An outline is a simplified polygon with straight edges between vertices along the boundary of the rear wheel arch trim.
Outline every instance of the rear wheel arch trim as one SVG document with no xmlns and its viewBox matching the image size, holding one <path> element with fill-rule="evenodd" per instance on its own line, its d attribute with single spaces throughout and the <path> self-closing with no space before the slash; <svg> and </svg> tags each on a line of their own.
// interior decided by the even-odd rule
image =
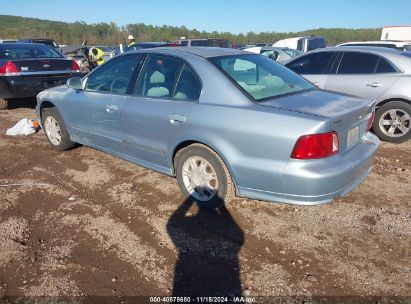
<svg viewBox="0 0 411 304">
<path fill-rule="evenodd" d="M 195 144 L 200 145 L 202 145 L 207 148 L 210 149 L 218 155 L 224 163 L 228 171 L 231 176 L 233 184 L 235 189 L 237 189 L 237 185 L 235 176 L 232 169 L 228 163 L 227 159 L 225 158 L 223 153 L 212 145 L 210 145 L 203 141 L 197 140 L 186 140 L 180 142 L 176 144 L 172 151 L 174 152 L 171 155 L 171 161 L 173 173 L 174 177 L 175 175 L 175 162 L 177 153 L 183 149 Z"/>
<path fill-rule="evenodd" d="M 400 97 L 399 98 L 393 97 L 391 98 L 385 99 L 378 102 L 377 101 L 376 107 L 377 109 L 382 106 L 390 102 L 398 101 L 399 102 L 403 102 L 408 104 L 411 105 L 411 100 Z"/>
</svg>

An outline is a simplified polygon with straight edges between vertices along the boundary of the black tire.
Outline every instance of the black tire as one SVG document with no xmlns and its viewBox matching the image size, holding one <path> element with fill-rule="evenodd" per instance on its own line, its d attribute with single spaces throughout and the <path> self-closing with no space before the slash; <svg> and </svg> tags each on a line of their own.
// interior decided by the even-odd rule
<svg viewBox="0 0 411 304">
<path fill-rule="evenodd" d="M 407 113 L 411 118 L 411 105 L 405 102 L 399 101 L 393 101 L 385 104 L 377 109 L 373 125 L 373 131 L 381 140 L 393 143 L 401 143 L 406 141 L 411 138 L 411 123 L 410 119 L 402 122 L 408 130 L 402 134 L 400 129 L 396 129 L 394 135 L 387 134 L 389 127 L 382 124 L 382 119 L 390 120 L 391 116 L 386 111 L 393 110 L 397 110 L 398 115 Z"/>
<path fill-rule="evenodd" d="M 222 206 L 225 202 L 229 202 L 234 196 L 234 188 L 230 174 L 226 166 L 217 153 L 208 147 L 200 144 L 193 144 L 177 152 L 174 163 L 175 167 L 177 181 L 181 190 L 186 197 L 196 202 L 200 207 L 208 209 L 214 209 Z M 215 172 L 218 182 L 218 186 L 213 197 L 205 201 L 197 198 L 189 193 L 184 183 L 183 176 L 183 167 L 186 161 L 193 157 L 199 157 L 204 159 L 211 165 Z"/>
<path fill-rule="evenodd" d="M 58 112 L 53 106 L 49 108 L 44 108 L 42 112 L 42 123 L 44 132 L 48 141 L 54 149 L 60 151 L 64 151 L 72 148 L 77 144 L 69 139 L 70 137 L 63 120 Z M 60 130 L 59 134 L 61 137 L 61 139 L 57 145 L 50 137 L 49 139 L 49 133 L 45 124 L 48 117 L 52 118 L 56 121 L 58 125 Z"/>
<path fill-rule="evenodd" d="M 9 105 L 9 101 L 5 99 L 1 98 L 0 99 L 0 110 L 4 110 L 8 109 Z"/>
</svg>

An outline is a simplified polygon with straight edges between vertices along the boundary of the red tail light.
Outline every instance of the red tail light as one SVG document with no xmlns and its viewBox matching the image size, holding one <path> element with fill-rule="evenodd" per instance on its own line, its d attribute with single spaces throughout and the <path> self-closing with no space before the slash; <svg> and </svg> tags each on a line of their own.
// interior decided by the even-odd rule
<svg viewBox="0 0 411 304">
<path fill-rule="evenodd" d="M 370 130 L 372 127 L 374 120 L 375 116 L 375 112 L 374 110 L 371 114 L 370 118 L 368 122 L 367 131 L 371 131 Z"/>
<path fill-rule="evenodd" d="M 74 72 L 80 72 L 80 68 L 78 64 L 73 60 L 72 59 L 72 63 L 71 70 Z"/>
<path fill-rule="evenodd" d="M 12 61 L 8 61 L 0 67 L 0 76 L 14 76 L 19 75 L 19 71 L 18 71 L 16 66 Z"/>
<path fill-rule="evenodd" d="M 329 133 L 314 134 L 301 136 L 297 141 L 290 158 L 301 159 L 310 159 L 325 158 L 338 153 L 339 149 L 339 141 L 338 136 L 336 132 L 327 132 Z"/>
</svg>

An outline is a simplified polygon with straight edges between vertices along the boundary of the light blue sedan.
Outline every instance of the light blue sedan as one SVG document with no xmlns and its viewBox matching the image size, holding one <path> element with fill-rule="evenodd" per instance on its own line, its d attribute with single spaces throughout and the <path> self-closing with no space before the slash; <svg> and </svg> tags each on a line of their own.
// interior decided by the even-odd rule
<svg viewBox="0 0 411 304">
<path fill-rule="evenodd" d="M 37 114 L 50 144 L 57 150 L 68 150 L 78 143 L 89 146 L 165 174 L 175 176 L 183 193 L 205 207 L 214 207 L 235 195 L 271 201 L 310 205 L 331 202 L 334 197 L 348 193 L 367 177 L 371 170 L 373 159 L 380 141 L 368 131 L 373 121 L 374 103 L 367 100 L 319 90 L 309 82 L 281 65 L 263 56 L 230 49 L 173 47 L 137 51 L 115 57 L 83 78 L 71 78 L 66 85 L 44 91 L 37 96 Z"/>
</svg>

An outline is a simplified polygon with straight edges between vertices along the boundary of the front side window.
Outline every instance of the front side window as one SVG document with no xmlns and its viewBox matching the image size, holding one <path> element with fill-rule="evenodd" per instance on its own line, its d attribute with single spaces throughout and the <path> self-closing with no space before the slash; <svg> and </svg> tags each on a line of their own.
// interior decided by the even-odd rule
<svg viewBox="0 0 411 304">
<path fill-rule="evenodd" d="M 174 99 L 183 100 L 198 100 L 201 92 L 201 84 L 200 82 L 192 70 L 185 64 L 184 67 L 179 78 L 173 97 Z"/>
<path fill-rule="evenodd" d="M 328 68 L 332 62 L 332 58 L 333 59 L 336 52 L 318 52 L 314 53 L 308 54 L 297 59 L 285 65 L 290 69 L 299 74 L 308 75 L 319 74 L 323 74 L 327 72 Z"/>
<path fill-rule="evenodd" d="M 101 66 L 88 76 L 87 84 L 85 89 L 88 91 L 104 92 L 118 94 L 126 94 L 132 77 L 140 62 L 143 56 L 144 55 L 139 54 L 122 56 L 113 60 L 109 61 Z"/>
<path fill-rule="evenodd" d="M 251 97 L 256 101 L 262 101 L 270 98 L 282 96 L 307 90 L 310 90 L 315 88 L 312 84 L 301 77 L 291 72 L 283 66 L 261 55 L 234 55 L 229 56 L 210 58 L 210 60 L 235 82 Z"/>
<path fill-rule="evenodd" d="M 366 74 L 375 73 L 380 57 L 376 55 L 367 53 L 353 52 L 345 52 L 343 56 L 339 65 L 337 73 L 340 74 Z"/>
</svg>

